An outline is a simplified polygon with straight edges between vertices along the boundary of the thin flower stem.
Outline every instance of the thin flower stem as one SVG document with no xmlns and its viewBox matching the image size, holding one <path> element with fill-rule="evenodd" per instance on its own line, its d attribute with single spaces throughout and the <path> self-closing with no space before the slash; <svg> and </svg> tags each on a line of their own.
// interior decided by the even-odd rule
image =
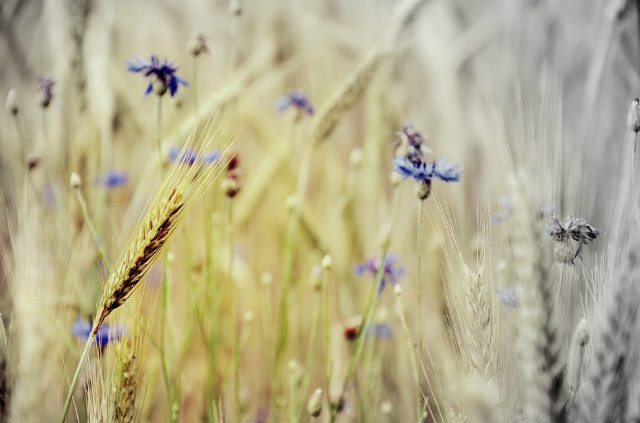
<svg viewBox="0 0 640 423">
<path fill-rule="evenodd" d="M 309 385 L 311 377 L 313 372 L 311 371 L 313 358 L 317 356 L 317 335 L 321 317 L 322 302 L 324 298 L 320 297 L 318 304 L 315 304 L 313 308 L 311 327 L 305 362 L 305 367 L 307 370 L 304 374 L 301 388 L 298 393 L 298 400 L 294 407 L 295 409 L 292 416 L 292 421 L 301 421 L 302 419 L 301 413 L 302 413 L 304 399 Z M 323 269 L 323 282 L 324 282 L 327 271 Z"/>
<path fill-rule="evenodd" d="M 373 283 L 370 287 L 364 309 L 362 322 L 359 327 L 354 344 L 353 353 L 349 361 L 346 374 L 343 381 L 340 393 L 335 403 L 331 404 L 330 411 L 330 422 L 334 423 L 337 416 L 339 406 L 355 369 L 356 364 L 359 362 L 363 349 L 366 336 L 366 330 L 369 326 L 373 318 L 377 303 L 379 290 L 384 273 L 384 262 L 389 250 L 390 239 L 386 238 L 383 243 L 382 247 L 381 264 L 378 269 Z M 394 220 L 397 209 L 399 194 L 399 190 L 394 187 L 392 209 L 389 224 L 392 225 Z"/>
<path fill-rule="evenodd" d="M 196 119 L 199 115 L 197 93 L 197 60 L 198 56 L 194 54 L 193 59 L 193 83 L 192 81 L 193 91 L 194 107 Z"/>
<path fill-rule="evenodd" d="M 413 348 L 414 342 L 407 324 L 402 301 L 399 294 L 396 297 L 396 309 L 401 322 L 402 327 L 406 337 L 407 345 L 410 355 L 409 359 L 415 383 L 416 383 L 418 400 L 416 404 L 416 421 L 422 421 L 422 406 L 419 399 L 423 398 L 426 401 L 425 395 L 422 391 L 420 384 L 420 375 L 417 364 L 417 356 L 413 352 Z"/>
<path fill-rule="evenodd" d="M 163 170 L 162 143 L 162 131 L 161 133 L 162 125 L 161 126 L 162 118 L 162 96 L 158 96 L 158 103 L 157 126 L 157 146 L 158 150 L 159 166 L 161 170 L 161 179 L 164 173 Z"/>
<path fill-rule="evenodd" d="M 69 389 L 60 423 L 64 423 L 66 419 L 72 400 L 74 391 L 76 387 L 83 367 L 88 357 L 90 349 L 96 337 L 98 327 L 95 327 L 91 332 L 88 338 L 81 356 Z"/>
<path fill-rule="evenodd" d="M 417 256 L 416 269 L 417 312 L 418 340 L 418 346 L 417 350 L 418 354 L 418 359 L 422 360 L 423 355 L 424 335 L 423 312 L 422 271 L 423 232 L 424 200 L 419 200 L 417 231 L 417 243 L 416 252 Z M 419 374 L 416 371 L 416 381 L 418 388 L 417 399 L 417 409 L 421 411 L 420 380 Z M 412 363 L 415 368 L 415 364 L 412 360 Z M 418 414 L 418 418 L 420 419 L 420 414 Z M 404 324 L 406 327 L 406 322 Z"/>
<path fill-rule="evenodd" d="M 323 283 L 322 287 L 323 291 L 323 312 L 324 316 L 325 346 L 324 354 L 325 362 L 325 397 L 330 410 L 331 408 L 330 388 L 332 373 L 332 366 L 330 360 L 331 332 L 331 324 L 329 310 L 329 300 L 328 277 L 328 273 L 326 270 L 323 274 Z"/>
<path fill-rule="evenodd" d="M 81 207 L 82 212 L 100 254 L 103 262 L 109 274 L 113 271 L 112 270 L 105 251 L 99 240 L 99 235 L 98 237 L 97 231 L 89 213 L 87 205 L 83 195 L 79 186 L 74 189 L 77 200 Z"/>
<path fill-rule="evenodd" d="M 279 379 L 282 369 L 284 354 L 288 339 L 289 319 L 289 301 L 292 279 L 297 237 L 300 222 L 305 190 L 310 172 L 311 162 L 312 146 L 308 145 L 305 149 L 302 158 L 293 208 L 291 212 L 285 244 L 284 251 L 282 287 L 279 309 L 279 326 L 278 338 L 276 346 L 275 363 L 275 370 L 276 384 Z"/>
<path fill-rule="evenodd" d="M 236 421 L 240 422 L 242 415 L 240 395 L 240 351 L 238 328 L 237 322 L 235 285 L 233 279 L 233 234 L 234 230 L 233 225 L 233 199 L 229 197 L 228 206 L 227 226 L 228 228 L 228 243 L 227 247 L 228 253 L 228 278 L 227 276 L 230 307 L 230 312 L 232 320 L 233 344 L 233 367 L 234 389 L 235 401 Z"/>
</svg>

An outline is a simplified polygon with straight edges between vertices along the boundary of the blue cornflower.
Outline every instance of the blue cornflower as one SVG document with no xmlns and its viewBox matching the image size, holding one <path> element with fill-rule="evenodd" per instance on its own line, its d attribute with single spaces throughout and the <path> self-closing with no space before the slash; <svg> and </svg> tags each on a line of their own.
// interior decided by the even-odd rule
<svg viewBox="0 0 640 423">
<path fill-rule="evenodd" d="M 303 112 L 309 115 L 314 115 L 314 109 L 308 97 L 297 90 L 293 90 L 287 95 L 276 100 L 276 106 L 279 112 L 283 112 L 290 107 L 294 108 L 299 112 Z"/>
<path fill-rule="evenodd" d="M 394 285 L 398 283 L 400 278 L 405 274 L 405 268 L 396 265 L 398 259 L 397 255 L 390 254 L 385 257 L 383 268 L 383 273 L 379 289 L 379 294 L 383 291 L 387 281 Z M 355 274 L 359 276 L 369 273 L 374 279 L 380 268 L 380 258 L 372 258 L 362 264 L 356 265 L 354 269 Z"/>
<path fill-rule="evenodd" d="M 165 59 L 162 61 L 157 57 L 152 55 L 149 62 L 145 62 L 140 58 L 136 57 L 134 62 L 127 62 L 128 67 L 127 70 L 135 73 L 142 72 L 145 77 L 150 77 L 151 79 L 145 92 L 145 96 L 151 93 L 154 88 L 154 83 L 156 93 L 160 96 L 164 95 L 168 89 L 172 98 L 178 92 L 179 85 L 188 86 L 187 82 L 176 75 L 177 67 Z"/>
<path fill-rule="evenodd" d="M 106 324 L 102 324 L 98 329 L 94 343 L 98 345 L 101 349 L 110 343 L 118 340 L 125 335 L 125 329 L 120 325 L 110 326 Z M 77 319 L 71 328 L 71 333 L 81 340 L 85 342 L 88 340 L 92 330 L 92 325 L 90 322 L 78 317 Z"/>
<path fill-rule="evenodd" d="M 128 174 L 123 171 L 110 170 L 103 175 L 98 177 L 94 181 L 95 185 L 100 185 L 106 188 L 111 189 L 117 188 L 123 186 L 127 183 L 128 179 Z"/>
<path fill-rule="evenodd" d="M 459 181 L 463 172 L 460 170 L 459 165 L 455 164 L 449 163 L 445 156 L 436 162 L 427 162 L 418 160 L 412 161 L 403 156 L 398 156 L 393 159 L 394 171 L 399 174 L 405 179 L 412 178 L 419 182 L 430 183 L 433 178 L 436 177 L 446 182 L 455 182 Z"/>
<path fill-rule="evenodd" d="M 39 102 L 42 108 L 47 108 L 50 104 L 53 98 L 53 86 L 55 85 L 55 81 L 51 78 L 47 77 L 38 77 L 39 87 Z"/>
<path fill-rule="evenodd" d="M 393 337 L 393 329 L 389 324 L 385 323 L 377 323 L 371 326 L 367 331 L 366 336 L 374 335 L 376 339 L 388 340 Z"/>
<path fill-rule="evenodd" d="M 172 147 L 169 152 L 169 158 L 172 163 L 179 160 L 184 164 L 190 166 L 194 165 L 197 161 L 202 160 L 202 165 L 210 165 L 214 163 L 218 163 L 222 158 L 222 154 L 218 151 L 213 151 L 203 156 L 197 151 L 192 149 L 188 148 L 183 151 L 176 147 Z"/>
<path fill-rule="evenodd" d="M 505 310 L 510 310 L 515 309 L 518 305 L 518 299 L 512 286 L 507 286 L 496 290 L 496 294 L 498 295 L 502 302 L 504 306 Z"/>
</svg>

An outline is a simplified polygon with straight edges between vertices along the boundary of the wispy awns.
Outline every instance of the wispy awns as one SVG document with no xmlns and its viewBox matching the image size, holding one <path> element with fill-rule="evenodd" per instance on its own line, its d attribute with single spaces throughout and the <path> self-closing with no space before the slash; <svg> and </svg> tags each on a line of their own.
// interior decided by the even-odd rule
<svg viewBox="0 0 640 423">
<path fill-rule="evenodd" d="M 588 244 L 596 239 L 601 234 L 599 230 L 586 222 L 582 219 L 568 216 L 563 223 L 558 217 L 553 216 L 548 224 L 548 232 L 555 242 L 554 251 L 555 258 L 560 262 L 568 264 L 574 264 L 575 259 L 580 258 L 582 253 L 583 246 Z"/>
<path fill-rule="evenodd" d="M 355 274 L 359 276 L 369 274 L 374 280 L 379 271 L 382 271 L 382 278 L 380 282 L 379 293 L 382 293 L 387 283 L 388 282 L 395 286 L 405 274 L 405 268 L 397 265 L 398 259 L 398 255 L 390 254 L 385 257 L 383 264 L 379 258 L 372 258 L 361 264 L 355 265 L 354 270 Z"/>
<path fill-rule="evenodd" d="M 189 166 L 193 166 L 196 162 L 201 161 L 202 165 L 209 165 L 220 162 L 223 158 L 222 152 L 216 150 L 209 152 L 201 152 L 191 148 L 189 148 L 182 150 L 176 147 L 172 147 L 169 152 L 168 156 L 171 163 L 178 161 Z"/>
<path fill-rule="evenodd" d="M 178 67 L 174 65 L 166 59 L 162 60 L 152 55 L 149 62 L 145 62 L 142 58 L 136 57 L 134 62 L 127 62 L 127 70 L 136 73 L 140 73 L 149 78 L 149 83 L 144 93 L 145 97 L 153 91 L 159 96 L 163 96 L 168 90 L 172 98 L 176 94 L 180 85 L 184 86 L 188 86 L 187 82 L 176 74 Z"/>
<path fill-rule="evenodd" d="M 280 98 L 275 101 L 275 105 L 278 111 L 283 112 L 289 109 L 296 110 L 299 115 L 303 115 L 305 114 L 310 116 L 314 114 L 314 109 L 308 96 L 297 90 L 294 90 L 285 96 Z"/>
</svg>

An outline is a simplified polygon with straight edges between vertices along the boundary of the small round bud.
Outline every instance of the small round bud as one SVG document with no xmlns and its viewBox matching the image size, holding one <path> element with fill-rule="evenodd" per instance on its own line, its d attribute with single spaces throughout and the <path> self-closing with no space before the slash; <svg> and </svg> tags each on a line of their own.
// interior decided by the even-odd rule
<svg viewBox="0 0 640 423">
<path fill-rule="evenodd" d="M 267 286 L 271 285 L 271 284 L 273 280 L 273 276 L 271 272 L 263 272 L 261 275 L 260 280 L 262 284 L 262 285 Z"/>
<path fill-rule="evenodd" d="M 187 48 L 190 53 L 194 56 L 198 56 L 203 53 L 207 53 L 209 50 L 207 44 L 205 35 L 201 33 L 197 33 L 192 35 L 187 43 Z"/>
<path fill-rule="evenodd" d="M 430 195 L 431 189 L 431 182 L 429 181 L 424 181 L 422 182 L 416 186 L 416 194 L 417 198 L 421 200 L 425 200 Z"/>
<path fill-rule="evenodd" d="M 351 151 L 349 158 L 349 163 L 352 167 L 356 168 L 360 166 L 363 160 L 363 152 L 361 148 L 357 147 Z"/>
<path fill-rule="evenodd" d="M 332 265 L 332 260 L 330 255 L 326 254 L 322 259 L 321 264 L 322 268 L 327 271 L 331 269 Z"/>
<path fill-rule="evenodd" d="M 394 287 L 394 292 L 397 297 L 401 296 L 402 292 L 402 288 L 400 284 L 396 284 Z"/>
<path fill-rule="evenodd" d="M 638 98 L 635 98 L 632 102 L 629 111 L 627 119 L 627 123 L 628 127 L 632 132 L 636 133 L 640 132 L 640 102 Z"/>
<path fill-rule="evenodd" d="M 75 189 L 81 188 L 82 182 L 80 175 L 76 172 L 72 172 L 71 176 L 70 177 L 70 186 Z"/>
<path fill-rule="evenodd" d="M 388 400 L 386 400 L 380 404 L 380 413 L 383 415 L 390 415 L 393 409 L 392 403 Z"/>
<path fill-rule="evenodd" d="M 247 324 L 251 323 L 254 319 L 255 315 L 254 311 L 249 309 L 250 310 L 246 310 L 243 315 L 243 321 Z"/>
<path fill-rule="evenodd" d="M 221 186 L 222 190 L 227 197 L 232 198 L 236 196 L 240 190 L 240 187 L 236 179 L 232 178 L 225 178 L 223 181 Z"/>
<path fill-rule="evenodd" d="M 173 251 L 169 251 L 167 254 L 167 261 L 169 264 L 173 264 L 175 261 L 175 253 Z"/>
<path fill-rule="evenodd" d="M 14 116 L 18 114 L 19 108 L 17 98 L 17 93 L 16 89 L 12 88 L 13 89 L 10 89 L 7 95 L 6 103 L 6 107 L 9 112 L 14 115 Z"/>
<path fill-rule="evenodd" d="M 392 186 L 396 187 L 401 183 L 403 179 L 401 175 L 399 173 L 395 172 L 391 172 L 390 177 L 390 181 L 392 185 Z"/>
<path fill-rule="evenodd" d="M 310 415 L 315 418 L 319 417 L 321 415 L 323 403 L 323 391 L 321 388 L 317 388 L 311 396 L 308 402 L 307 406 L 307 410 Z"/>
</svg>

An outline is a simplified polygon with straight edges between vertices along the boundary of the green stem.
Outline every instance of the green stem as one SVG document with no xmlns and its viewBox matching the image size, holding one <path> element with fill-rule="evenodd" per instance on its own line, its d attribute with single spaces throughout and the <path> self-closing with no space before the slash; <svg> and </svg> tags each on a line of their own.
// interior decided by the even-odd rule
<svg viewBox="0 0 640 423">
<path fill-rule="evenodd" d="M 88 357 L 90 349 L 96 337 L 98 326 L 91 331 L 83 352 L 80 359 L 70 386 L 69 391 L 67 396 L 60 423 L 64 423 L 66 419 L 72 400 L 74 391 L 76 387 L 83 367 Z"/>
<path fill-rule="evenodd" d="M 235 287 L 233 279 L 233 199 L 229 198 L 228 207 L 227 225 L 228 229 L 228 243 L 227 247 L 228 251 L 228 285 L 230 300 L 230 313 L 232 318 L 233 346 L 233 367 L 234 389 L 236 413 L 236 421 L 240 422 L 242 415 L 240 395 L 240 376 L 239 372 L 240 360 L 239 341 L 235 297 Z"/>
<path fill-rule="evenodd" d="M 418 343 L 418 349 L 419 359 L 422 359 L 424 338 L 423 313 L 423 306 L 422 301 L 423 297 L 422 286 L 422 262 L 423 240 L 423 224 L 424 202 L 423 200 L 417 200 L 419 201 L 417 233 L 416 260 L 416 281 L 417 303 Z"/>
<path fill-rule="evenodd" d="M 162 108 L 162 96 L 158 96 L 158 103 L 157 126 L 157 146 L 158 150 L 159 166 L 161 170 L 161 178 L 164 173 L 163 170 L 162 143 L 161 136 Z"/>
<path fill-rule="evenodd" d="M 79 186 L 73 190 L 75 191 L 76 197 L 81 207 L 82 212 L 100 254 L 104 264 L 109 274 L 112 272 L 106 253 L 103 247 L 100 243 L 97 231 L 89 213 L 87 205 Z"/>
</svg>

